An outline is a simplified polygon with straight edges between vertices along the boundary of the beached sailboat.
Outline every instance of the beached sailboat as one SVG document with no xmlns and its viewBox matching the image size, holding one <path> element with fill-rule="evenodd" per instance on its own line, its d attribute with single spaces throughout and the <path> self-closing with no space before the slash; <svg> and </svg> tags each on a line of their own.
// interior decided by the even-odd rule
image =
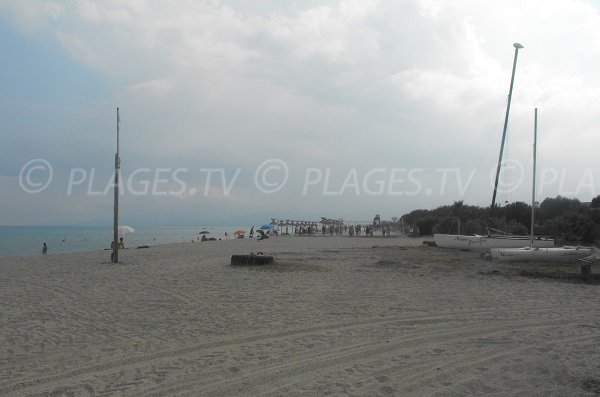
<svg viewBox="0 0 600 397">
<path fill-rule="evenodd" d="M 488 250 L 494 248 L 519 248 L 531 243 L 529 236 L 500 235 L 492 235 L 488 236 L 476 235 L 462 235 L 440 234 L 434 234 L 434 241 L 438 247 L 472 250 Z M 554 239 L 537 237 L 534 242 L 534 246 L 547 248 L 554 247 Z"/>
<path fill-rule="evenodd" d="M 533 170 L 532 206 L 531 221 L 531 233 L 529 246 L 525 246 L 520 248 L 493 248 L 490 250 L 491 258 L 500 261 L 530 261 L 553 262 L 568 262 L 588 257 L 594 252 L 594 248 L 588 247 L 570 246 L 543 248 L 534 246 L 535 196 L 536 171 L 537 133 L 537 109 L 536 107 L 534 118 Z"/>
<path fill-rule="evenodd" d="M 531 242 L 529 236 L 499 235 L 493 235 L 489 234 L 486 236 L 476 235 L 472 236 L 468 235 L 461 235 L 459 230 L 459 235 L 447 234 L 434 234 L 434 239 L 437 247 L 473 250 L 487 250 L 493 248 L 520 248 Z M 492 218 L 495 205 L 497 191 L 505 141 L 515 74 L 518 52 L 523 46 L 518 43 L 514 43 L 515 52 L 505 118 L 501 145 L 490 212 L 490 219 Z M 550 248 L 554 246 L 554 240 L 540 237 L 535 239 L 534 246 Z"/>
<path fill-rule="evenodd" d="M 530 261 L 545 262 L 573 262 L 579 259 L 583 259 L 590 256 L 594 253 L 594 248 L 577 246 L 565 246 L 561 247 L 545 248 L 533 247 L 511 248 L 497 248 L 491 249 L 491 255 L 492 259 L 500 261 L 511 261 L 526 262 Z"/>
</svg>

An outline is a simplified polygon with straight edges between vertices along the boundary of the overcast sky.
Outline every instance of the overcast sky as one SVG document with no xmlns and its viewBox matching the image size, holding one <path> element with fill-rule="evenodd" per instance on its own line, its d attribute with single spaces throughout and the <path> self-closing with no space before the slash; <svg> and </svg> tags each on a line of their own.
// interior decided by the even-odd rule
<svg viewBox="0 0 600 397">
<path fill-rule="evenodd" d="M 473 1 L 400 0 L 280 1 L 269 0 L 155 1 L 133 0 L 86 1 L 0 0 L 0 40 L 3 60 L 0 64 L 0 224 L 78 224 L 111 223 L 113 198 L 111 182 L 116 148 L 116 107 L 120 108 L 122 179 L 121 217 L 124 224 L 241 224 L 268 221 L 267 217 L 318 219 L 323 216 L 366 221 L 378 213 L 386 220 L 418 208 L 432 208 L 458 200 L 485 207 L 490 204 L 516 42 L 525 46 L 519 52 L 506 147 L 506 164 L 499 201 L 530 201 L 534 108 L 538 107 L 538 199 L 559 194 L 588 201 L 600 193 L 600 73 L 600 2 L 591 0 Z"/>
</svg>

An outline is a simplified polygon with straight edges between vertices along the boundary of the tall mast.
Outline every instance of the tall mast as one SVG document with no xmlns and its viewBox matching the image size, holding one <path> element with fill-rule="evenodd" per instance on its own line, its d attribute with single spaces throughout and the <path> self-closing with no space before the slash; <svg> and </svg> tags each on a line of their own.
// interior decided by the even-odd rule
<svg viewBox="0 0 600 397">
<path fill-rule="evenodd" d="M 489 222 L 490 224 L 493 217 L 495 206 L 497 191 L 502 160 L 509 116 L 512 94 L 513 87 L 518 54 L 519 49 L 525 48 L 520 44 L 515 42 L 513 45 L 515 49 L 513 65 L 510 85 L 508 97 L 507 106 L 504 123 L 503 132 L 497 168 L 494 187 L 492 201 L 490 209 L 490 217 Z M 490 225 L 488 223 L 488 228 Z"/>
<path fill-rule="evenodd" d="M 119 174 L 120 168 L 119 145 L 119 128 L 120 120 L 119 109 L 117 106 L 117 151 L 115 155 L 115 162 L 114 185 L 114 211 L 113 234 L 113 238 L 112 263 L 118 263 L 118 250 L 119 238 L 118 234 L 119 196 Z"/>
<path fill-rule="evenodd" d="M 531 247 L 533 247 L 534 241 L 534 231 L 535 209 L 535 204 L 536 182 L 536 173 L 537 155 L 537 151 L 536 147 L 537 143 L 537 118 L 538 110 L 539 109 L 535 108 L 534 115 L 534 132 L 533 155 L 533 173 L 532 196 L 532 200 L 531 223 L 530 229 L 531 235 Z"/>
</svg>

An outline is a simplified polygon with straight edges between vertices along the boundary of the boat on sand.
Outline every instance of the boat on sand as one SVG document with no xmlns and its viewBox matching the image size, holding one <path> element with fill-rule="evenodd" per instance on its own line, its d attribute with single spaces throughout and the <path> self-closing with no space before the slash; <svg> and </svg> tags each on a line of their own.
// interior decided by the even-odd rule
<svg viewBox="0 0 600 397">
<path fill-rule="evenodd" d="M 537 108 L 535 109 L 534 124 L 533 165 L 533 182 L 532 193 L 531 216 L 531 227 L 530 246 L 526 246 L 519 248 L 492 248 L 490 251 L 491 258 L 500 261 L 530 261 L 553 262 L 569 262 L 588 257 L 594 253 L 595 249 L 590 247 L 570 246 L 543 248 L 534 246 L 535 202 L 536 163 L 537 132 Z"/>
<path fill-rule="evenodd" d="M 551 262 L 573 262 L 579 259 L 583 259 L 590 256 L 594 253 L 594 248 L 577 246 L 564 246 L 562 247 L 545 248 L 533 247 L 509 248 L 494 248 L 490 250 L 492 259 L 500 261 L 528 261 Z"/>
<path fill-rule="evenodd" d="M 435 242 L 438 247 L 449 248 L 472 250 L 488 250 L 494 248 L 521 248 L 531 243 L 529 236 L 493 235 L 494 236 L 468 235 L 433 234 Z M 534 240 L 534 245 L 539 248 L 547 248 L 554 247 L 554 239 L 538 237 Z"/>
<path fill-rule="evenodd" d="M 532 240 L 529 236 L 501 235 L 490 235 L 491 229 L 488 229 L 488 236 L 474 235 L 475 236 L 466 235 L 460 235 L 460 229 L 458 235 L 448 234 L 434 234 L 435 243 L 439 247 L 472 250 L 488 250 L 492 248 L 521 248 L 529 244 L 536 247 L 540 247 L 549 248 L 554 246 L 554 239 L 538 237 Z M 496 205 L 496 197 L 500 172 L 502 161 L 510 108 L 516 65 L 518 52 L 523 46 L 518 43 L 514 43 L 515 52 L 511 79 L 504 125 L 502 140 L 496 173 L 495 183 L 490 210 L 490 221 L 493 217 L 493 213 Z"/>
</svg>

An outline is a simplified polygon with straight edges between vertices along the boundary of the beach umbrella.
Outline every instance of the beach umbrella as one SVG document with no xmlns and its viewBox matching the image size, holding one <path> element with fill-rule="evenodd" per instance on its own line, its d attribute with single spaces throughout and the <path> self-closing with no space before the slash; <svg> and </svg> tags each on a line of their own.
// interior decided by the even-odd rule
<svg viewBox="0 0 600 397">
<path fill-rule="evenodd" d="M 269 224 L 265 224 L 260 227 L 260 229 L 264 230 L 268 230 L 273 228 L 273 225 Z"/>
<path fill-rule="evenodd" d="M 197 234 L 199 234 L 203 235 L 210 234 L 210 232 L 206 231 L 202 231 Z"/>
<path fill-rule="evenodd" d="M 135 229 L 133 227 L 129 226 L 119 226 L 118 229 L 118 233 L 120 236 L 124 236 L 125 234 L 134 233 L 135 231 Z"/>
<path fill-rule="evenodd" d="M 245 231 L 241 229 L 239 229 L 235 231 L 232 233 L 236 236 L 240 236 L 245 234 Z"/>
</svg>

